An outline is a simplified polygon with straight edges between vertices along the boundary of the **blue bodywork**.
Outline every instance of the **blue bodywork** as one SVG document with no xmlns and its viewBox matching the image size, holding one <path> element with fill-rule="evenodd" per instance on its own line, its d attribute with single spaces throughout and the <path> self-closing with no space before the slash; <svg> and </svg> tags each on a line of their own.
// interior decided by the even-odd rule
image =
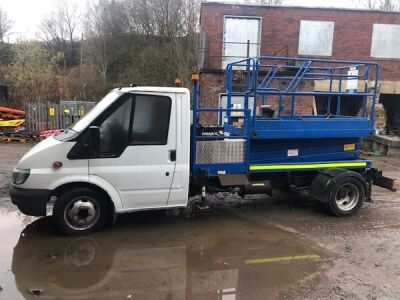
<svg viewBox="0 0 400 300">
<path fill-rule="evenodd" d="M 288 172 L 316 170 L 339 166 L 346 169 L 367 169 L 371 167 L 371 162 L 360 158 L 360 139 L 374 134 L 374 116 L 379 70 L 378 64 L 371 62 L 346 61 L 305 58 L 271 57 L 261 57 L 242 60 L 227 65 L 225 86 L 227 98 L 227 108 L 199 108 L 197 82 L 194 82 L 193 101 L 193 121 L 191 141 L 192 145 L 191 168 L 194 175 L 205 172 L 212 177 L 222 173 L 231 174 L 244 173 L 248 175 L 255 173 Z M 220 139 L 242 139 L 246 141 L 246 149 L 244 163 L 233 163 L 197 164 L 196 159 L 196 142 L 200 140 L 217 140 Z M 219 122 L 224 132 L 224 136 L 202 136 L 197 132 L 200 113 L 216 113 L 220 115 Z M 325 111 L 302 116 L 297 109 L 301 102 L 315 97 L 324 97 L 326 104 Z M 343 110 L 344 101 L 352 101 L 355 97 L 361 101 L 356 113 L 350 114 Z M 232 108 L 232 98 L 235 96 L 243 97 L 243 107 Z M 271 108 L 273 115 L 266 116 L 260 113 L 260 106 Z M 254 106 L 250 109 L 249 98 L 255 99 Z M 316 91 L 315 86 L 320 83 L 324 88 Z M 226 118 L 222 120 L 222 112 L 226 113 Z"/>
</svg>

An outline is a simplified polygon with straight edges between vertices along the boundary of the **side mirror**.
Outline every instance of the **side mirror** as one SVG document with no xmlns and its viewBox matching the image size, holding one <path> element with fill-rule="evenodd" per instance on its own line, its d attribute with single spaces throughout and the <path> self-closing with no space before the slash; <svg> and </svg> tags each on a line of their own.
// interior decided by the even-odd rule
<svg viewBox="0 0 400 300">
<path fill-rule="evenodd" d="M 90 126 L 89 129 L 89 144 L 90 150 L 95 151 L 93 152 L 98 152 L 100 148 L 100 130 L 98 126 Z"/>
</svg>

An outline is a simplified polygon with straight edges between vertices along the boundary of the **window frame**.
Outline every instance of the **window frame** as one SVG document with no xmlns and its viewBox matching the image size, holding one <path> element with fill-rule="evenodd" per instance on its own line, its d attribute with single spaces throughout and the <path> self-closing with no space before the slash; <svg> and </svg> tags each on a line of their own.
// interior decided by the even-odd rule
<svg viewBox="0 0 400 300">
<path fill-rule="evenodd" d="M 258 31 L 258 35 L 257 56 L 260 56 L 262 43 L 262 36 L 263 22 L 263 18 L 262 16 L 240 15 L 239 15 L 225 14 L 223 20 L 222 40 L 221 57 L 221 67 L 222 69 L 226 69 L 226 65 L 232 62 L 228 62 L 225 64 L 226 57 L 225 54 L 225 41 L 226 23 L 226 19 L 230 18 L 235 19 L 245 19 L 249 20 L 250 19 L 259 21 Z M 237 60 L 246 59 L 244 58 L 238 58 Z"/>
<path fill-rule="evenodd" d="M 390 23 L 373 23 L 372 28 L 371 38 L 371 42 L 370 55 L 371 59 L 380 60 L 400 60 L 400 53 L 390 56 L 385 53 L 383 54 L 379 50 L 385 48 L 385 47 L 382 48 L 382 44 L 380 40 L 381 36 L 383 38 L 379 31 L 383 29 L 382 27 L 386 27 L 386 32 L 389 27 L 393 27 L 391 28 L 394 32 L 395 30 L 400 28 L 400 24 Z M 393 40 L 389 39 L 392 44 Z"/>
<path fill-rule="evenodd" d="M 157 94 L 158 95 L 139 93 L 135 93 L 133 98 L 131 114 L 130 125 L 128 136 L 128 146 L 164 146 L 168 144 L 169 134 L 170 125 L 171 121 L 172 104 L 172 100 L 171 97 L 165 95 L 161 95 Z M 167 129 L 165 142 L 155 143 L 154 142 L 150 143 L 145 143 L 143 142 L 139 143 L 134 141 L 132 136 L 133 132 L 134 116 L 136 108 L 136 99 L 138 95 L 143 96 L 151 96 L 159 98 L 163 98 L 168 99 L 169 103 L 168 125 Z"/>
<path fill-rule="evenodd" d="M 123 94 L 118 98 L 88 125 L 87 128 L 80 133 L 75 144 L 67 155 L 67 158 L 72 160 L 79 159 L 91 159 L 114 158 L 120 157 L 127 147 L 134 146 L 164 146 L 168 144 L 170 129 L 172 108 L 173 110 L 172 99 L 170 96 L 157 94 L 139 93 L 128 92 Z M 166 98 L 170 101 L 170 108 L 168 120 L 168 126 L 166 144 L 153 144 L 144 143 L 136 144 L 131 142 L 133 120 L 134 118 L 134 107 L 136 103 L 136 95 L 161 97 Z M 132 98 L 131 114 L 130 118 L 127 141 L 121 148 L 120 153 L 102 153 L 91 151 L 88 147 L 89 143 L 88 139 L 89 139 L 88 133 L 91 126 L 99 126 L 118 109 L 123 105 L 124 100 L 127 101 L 131 96 Z"/>
<path fill-rule="evenodd" d="M 304 19 L 300 20 L 299 29 L 298 47 L 298 51 L 297 51 L 299 56 L 306 56 L 325 57 L 332 57 L 334 49 L 335 27 L 335 21 L 315 20 L 302 20 Z M 332 32 L 329 32 L 330 38 L 331 38 L 329 51 L 325 51 L 328 53 L 322 53 L 316 54 L 316 51 L 313 50 L 311 54 L 309 50 L 306 54 L 305 52 L 308 50 L 307 47 L 302 46 L 302 34 L 304 34 L 302 30 L 302 24 L 308 24 L 312 23 L 316 24 L 317 23 L 327 23 L 332 24 Z"/>
</svg>

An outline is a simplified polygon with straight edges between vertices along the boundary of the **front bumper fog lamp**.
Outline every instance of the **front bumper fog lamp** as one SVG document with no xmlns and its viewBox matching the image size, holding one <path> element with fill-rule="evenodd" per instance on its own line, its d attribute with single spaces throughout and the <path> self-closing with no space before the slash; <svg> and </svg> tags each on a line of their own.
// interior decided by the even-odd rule
<svg viewBox="0 0 400 300">
<path fill-rule="evenodd" d="M 12 183 L 16 185 L 20 185 L 24 183 L 28 178 L 30 174 L 30 170 L 28 169 L 15 169 L 12 176 Z"/>
</svg>

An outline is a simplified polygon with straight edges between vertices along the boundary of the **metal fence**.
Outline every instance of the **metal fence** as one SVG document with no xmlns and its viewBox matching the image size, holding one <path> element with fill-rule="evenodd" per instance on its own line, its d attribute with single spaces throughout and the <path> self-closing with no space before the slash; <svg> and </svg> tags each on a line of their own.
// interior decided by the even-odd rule
<svg viewBox="0 0 400 300">
<path fill-rule="evenodd" d="M 85 115 L 95 104 L 95 102 L 75 101 L 62 101 L 59 103 L 28 103 L 25 105 L 26 119 L 26 131 L 33 133 L 37 133 L 48 130 L 63 129 L 70 127 Z"/>
</svg>

